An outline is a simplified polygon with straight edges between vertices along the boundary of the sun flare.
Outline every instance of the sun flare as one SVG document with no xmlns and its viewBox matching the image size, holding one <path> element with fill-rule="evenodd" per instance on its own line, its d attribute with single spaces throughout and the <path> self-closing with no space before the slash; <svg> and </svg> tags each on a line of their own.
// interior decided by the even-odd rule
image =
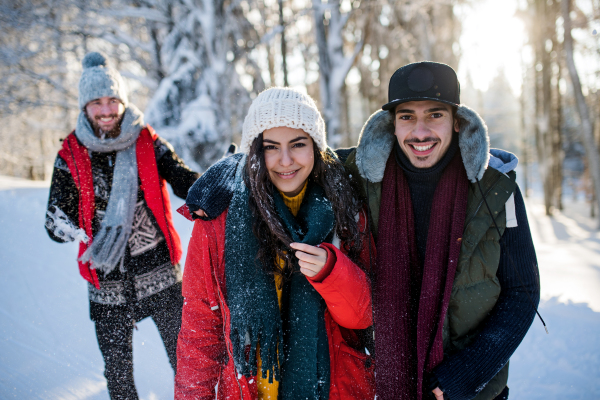
<svg viewBox="0 0 600 400">
<path fill-rule="evenodd" d="M 523 47 L 527 40 L 523 21 L 516 16 L 517 0 L 485 0 L 471 5 L 460 6 L 457 10 L 457 14 L 462 21 L 462 34 L 460 40 L 462 58 L 459 65 L 459 79 L 464 82 L 468 75 L 475 89 L 485 91 L 494 77 L 503 72 L 506 76 L 514 94 L 519 95 L 521 91 L 523 54 Z"/>
</svg>

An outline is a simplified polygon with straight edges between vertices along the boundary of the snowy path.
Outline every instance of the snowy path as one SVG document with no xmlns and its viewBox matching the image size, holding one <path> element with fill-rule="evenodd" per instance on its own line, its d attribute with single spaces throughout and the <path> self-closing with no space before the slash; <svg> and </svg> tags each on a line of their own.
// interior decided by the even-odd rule
<svg viewBox="0 0 600 400">
<path fill-rule="evenodd" d="M 74 243 L 58 244 L 49 239 L 43 227 L 49 184 L 29 182 L 0 177 L 0 333 L 0 399 L 108 399 L 103 370 L 103 361 L 96 341 L 93 322 L 89 318 L 86 282 L 79 276 L 75 260 L 78 248 Z M 150 318 L 138 323 L 139 330 L 134 332 L 134 374 L 140 398 L 149 400 L 173 398 L 173 373 L 157 330 Z M 182 238 L 185 253 L 193 225 L 178 214 L 174 216 L 176 227 Z M 179 207 L 184 201 L 172 195 L 173 207 Z"/>
<path fill-rule="evenodd" d="M 541 323 L 536 317 L 530 330 L 511 360 L 509 383 L 513 399 L 600 399 L 600 232 L 594 229 L 594 222 L 588 218 L 589 204 L 566 202 L 564 212 L 556 212 L 553 218 L 547 218 L 540 198 L 527 201 L 528 217 L 535 245 L 540 272 L 542 302 L 539 310 L 551 333 L 546 334 Z"/>
<path fill-rule="evenodd" d="M 101 356 L 96 343 L 93 325 L 88 316 L 86 284 L 78 275 L 75 257 L 77 250 L 75 244 L 55 244 L 47 236 L 43 227 L 44 211 L 48 193 L 47 184 L 0 177 L 0 399 L 108 399 Z M 551 331 L 547 336 L 537 318 L 525 340 L 511 360 L 510 386 L 512 399 L 579 399 L 600 398 L 600 304 L 600 236 L 582 216 L 582 205 L 574 205 L 551 220 L 543 215 L 543 208 L 538 201 L 529 201 L 528 212 L 540 265 L 543 300 L 540 311 Z M 134 332 L 134 356 L 135 378 L 141 398 L 147 400 L 173 398 L 173 375 L 157 331 L 150 319 L 139 323 L 139 331 Z M 177 214 L 174 218 L 186 249 L 192 225 Z M 173 196 L 173 206 L 178 207 L 183 201 Z"/>
</svg>

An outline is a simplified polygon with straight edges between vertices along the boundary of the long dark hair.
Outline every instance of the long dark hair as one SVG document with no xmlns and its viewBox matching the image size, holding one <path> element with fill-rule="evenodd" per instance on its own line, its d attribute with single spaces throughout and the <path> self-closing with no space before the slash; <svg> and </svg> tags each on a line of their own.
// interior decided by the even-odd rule
<svg viewBox="0 0 600 400">
<path fill-rule="evenodd" d="M 259 243 L 258 259 L 266 271 L 280 275 L 285 279 L 290 277 L 293 270 L 294 251 L 290 247 L 292 240 L 276 211 L 274 203 L 273 195 L 277 189 L 272 183 L 265 163 L 263 145 L 263 137 L 261 133 L 253 142 L 248 154 L 244 177 L 246 185 L 250 190 L 249 205 L 254 217 L 253 232 Z M 360 209 L 360 203 L 351 184 L 346 172 L 340 161 L 327 151 L 320 151 L 313 140 L 314 156 L 314 164 L 313 169 L 308 179 L 314 184 L 321 186 L 324 190 L 326 196 L 331 203 L 335 218 L 335 232 L 342 242 L 345 250 L 349 257 L 357 264 L 362 245 L 362 240 L 356 217 Z M 277 257 L 284 261 L 283 265 L 275 261 Z"/>
</svg>

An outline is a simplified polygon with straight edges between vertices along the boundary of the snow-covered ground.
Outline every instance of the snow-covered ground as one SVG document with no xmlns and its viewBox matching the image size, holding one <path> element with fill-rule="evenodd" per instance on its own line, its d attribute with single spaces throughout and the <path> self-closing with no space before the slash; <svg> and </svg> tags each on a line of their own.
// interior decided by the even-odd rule
<svg viewBox="0 0 600 400">
<path fill-rule="evenodd" d="M 103 372 L 103 361 L 96 342 L 93 323 L 89 320 L 86 283 L 79 277 L 75 260 L 77 250 L 75 244 L 58 244 L 49 239 L 43 227 L 45 206 L 48 194 L 48 184 L 0 176 L 0 399 L 108 399 Z M 547 336 L 537 318 L 526 338 L 511 360 L 510 385 L 512 399 L 580 399 L 600 398 L 600 276 L 600 234 L 585 217 L 589 207 L 581 203 L 567 204 L 566 210 L 552 219 L 545 217 L 539 200 L 528 200 L 528 213 L 540 265 L 543 302 L 539 309 L 551 332 Z M 134 372 L 140 398 L 148 400 L 173 398 L 173 374 L 157 330 L 149 318 L 139 323 L 139 330 L 134 333 Z M 177 214 L 174 219 L 186 250 L 192 224 Z M 172 196 L 173 207 L 178 208 L 184 201 Z"/>
</svg>

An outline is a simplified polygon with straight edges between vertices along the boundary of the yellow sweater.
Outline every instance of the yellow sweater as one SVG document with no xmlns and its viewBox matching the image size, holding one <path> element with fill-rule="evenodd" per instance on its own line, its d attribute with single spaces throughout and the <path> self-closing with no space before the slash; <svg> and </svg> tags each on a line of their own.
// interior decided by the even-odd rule
<svg viewBox="0 0 600 400">
<path fill-rule="evenodd" d="M 261 368 L 262 363 L 257 350 L 257 356 L 258 374 L 257 378 L 258 400 L 277 400 L 279 382 L 274 379 L 271 385 L 268 380 L 268 374 L 266 379 L 262 377 Z M 289 197 L 280 192 L 285 204 L 290 210 L 293 215 L 296 216 L 299 210 L 306 192 L 307 184 L 305 182 L 303 189 L 297 196 Z M 281 308 L 281 299 L 282 295 L 281 284 L 281 275 L 275 275 L 275 281 L 279 305 Z M 283 266 L 283 260 L 278 259 L 277 261 Z"/>
</svg>

